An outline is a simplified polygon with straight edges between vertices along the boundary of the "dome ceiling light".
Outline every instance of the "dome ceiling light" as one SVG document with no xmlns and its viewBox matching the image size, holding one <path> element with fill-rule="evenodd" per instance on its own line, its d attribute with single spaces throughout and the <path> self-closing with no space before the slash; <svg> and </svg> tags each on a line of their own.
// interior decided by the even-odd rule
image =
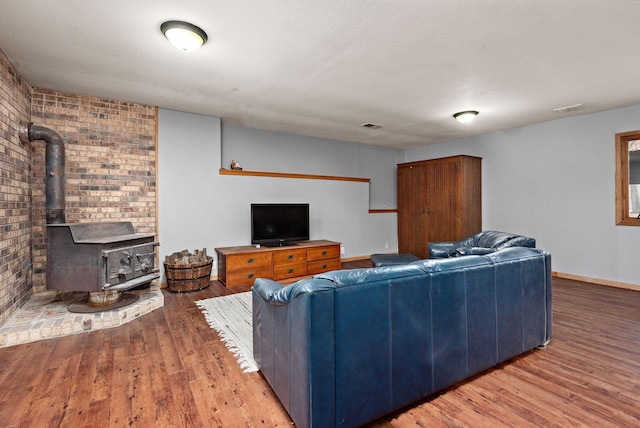
<svg viewBox="0 0 640 428">
<path fill-rule="evenodd" d="M 464 111 L 453 114 L 455 115 L 452 116 L 457 120 L 462 123 L 467 123 L 472 121 L 479 113 L 478 111 Z"/>
<path fill-rule="evenodd" d="M 171 44 L 183 51 L 193 51 L 201 47 L 208 39 L 207 34 L 200 28 L 192 24 L 182 21 L 165 21 L 160 27 L 161 31 Z"/>
</svg>

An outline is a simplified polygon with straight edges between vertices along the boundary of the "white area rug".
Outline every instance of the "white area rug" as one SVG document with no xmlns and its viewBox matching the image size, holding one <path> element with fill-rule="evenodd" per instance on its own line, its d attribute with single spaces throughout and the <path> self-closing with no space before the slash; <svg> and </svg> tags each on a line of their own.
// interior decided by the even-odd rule
<svg viewBox="0 0 640 428">
<path fill-rule="evenodd" d="M 251 291 L 197 301 L 196 304 L 203 312 L 206 320 L 211 327 L 218 332 L 222 341 L 233 354 L 244 372 L 252 372 L 259 371 L 253 357 L 252 305 Z"/>
</svg>

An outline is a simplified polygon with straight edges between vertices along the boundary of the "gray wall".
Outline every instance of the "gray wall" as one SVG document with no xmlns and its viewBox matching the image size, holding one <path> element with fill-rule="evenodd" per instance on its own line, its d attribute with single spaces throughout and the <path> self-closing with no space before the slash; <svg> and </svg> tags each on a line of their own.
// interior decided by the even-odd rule
<svg viewBox="0 0 640 428">
<path fill-rule="evenodd" d="M 536 237 L 539 247 L 551 252 L 554 271 L 593 278 L 635 284 L 640 284 L 640 264 L 638 256 L 640 245 L 640 227 L 615 226 L 615 144 L 615 133 L 640 129 L 640 105 L 626 108 L 562 119 L 405 151 L 405 161 L 411 161 L 460 154 L 467 154 L 483 157 L 483 228 L 515 232 Z"/>
<path fill-rule="evenodd" d="M 372 253 L 397 251 L 396 214 L 369 214 L 371 184 L 358 182 L 219 175 L 219 167 L 228 168 L 231 157 L 222 162 L 223 153 L 241 161 L 245 169 L 283 172 L 370 177 L 380 184 L 375 192 L 378 204 L 395 206 L 395 164 L 402 161 L 402 151 L 333 141 L 237 127 L 227 127 L 222 133 L 220 119 L 159 108 L 158 140 L 159 200 L 159 231 L 162 257 L 175 251 L 206 247 L 213 256 L 215 247 L 250 244 L 250 203 L 255 202 L 304 202 L 310 204 L 310 239 L 327 239 L 341 242 L 344 248 L 343 258 L 366 256 Z"/>
<path fill-rule="evenodd" d="M 640 129 L 640 105 L 626 108 L 562 119 L 404 151 L 395 150 L 238 127 L 222 127 L 218 118 L 159 109 L 159 224 L 162 255 L 180 250 L 207 247 L 211 254 L 216 246 L 244 245 L 250 242 L 249 207 L 250 202 L 309 202 L 311 206 L 311 234 L 313 239 L 325 238 L 342 242 L 345 248 L 344 258 L 397 250 L 396 214 L 367 214 L 369 208 L 395 207 L 395 163 L 462 154 L 483 157 L 483 227 L 520 233 L 536 237 L 539 247 L 551 251 L 554 271 L 604 280 L 640 284 L 640 266 L 637 255 L 640 238 L 640 227 L 615 226 L 614 183 L 614 133 Z M 232 157 L 240 160 L 246 169 L 371 177 L 372 184 L 313 180 L 221 176 L 218 171 L 221 165 L 227 168 Z"/>
</svg>

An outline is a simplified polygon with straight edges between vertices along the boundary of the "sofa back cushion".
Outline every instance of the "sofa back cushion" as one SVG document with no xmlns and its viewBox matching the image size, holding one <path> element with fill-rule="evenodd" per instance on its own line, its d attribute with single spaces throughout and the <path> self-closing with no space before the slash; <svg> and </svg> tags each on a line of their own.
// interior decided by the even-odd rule
<svg viewBox="0 0 640 428">
<path fill-rule="evenodd" d="M 338 287 L 345 287 L 359 284 L 382 281 L 388 281 L 407 277 L 418 276 L 425 273 L 420 266 L 415 264 L 419 262 L 416 262 L 404 265 L 380 266 L 382 267 L 332 271 L 314 275 L 313 279 L 319 279 L 331 281 Z"/>
<path fill-rule="evenodd" d="M 535 248 L 536 242 L 534 238 L 526 237 L 527 236 L 514 235 L 508 240 L 502 243 L 497 245 L 494 247 L 496 250 L 505 248 L 510 247 L 524 247 Z"/>
<path fill-rule="evenodd" d="M 498 231 L 484 231 L 480 233 L 479 232 L 476 242 L 475 246 L 479 247 L 490 248 L 495 248 L 499 246 L 504 244 L 511 239 L 516 235 Z"/>
</svg>

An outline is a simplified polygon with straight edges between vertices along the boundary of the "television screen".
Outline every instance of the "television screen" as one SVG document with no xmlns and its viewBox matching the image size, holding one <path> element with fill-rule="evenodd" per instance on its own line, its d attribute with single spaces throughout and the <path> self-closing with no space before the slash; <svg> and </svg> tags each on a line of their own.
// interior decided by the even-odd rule
<svg viewBox="0 0 640 428">
<path fill-rule="evenodd" d="M 309 204 L 251 204 L 251 236 L 252 244 L 259 244 L 267 246 L 280 246 L 291 245 L 296 241 L 309 240 Z"/>
</svg>

